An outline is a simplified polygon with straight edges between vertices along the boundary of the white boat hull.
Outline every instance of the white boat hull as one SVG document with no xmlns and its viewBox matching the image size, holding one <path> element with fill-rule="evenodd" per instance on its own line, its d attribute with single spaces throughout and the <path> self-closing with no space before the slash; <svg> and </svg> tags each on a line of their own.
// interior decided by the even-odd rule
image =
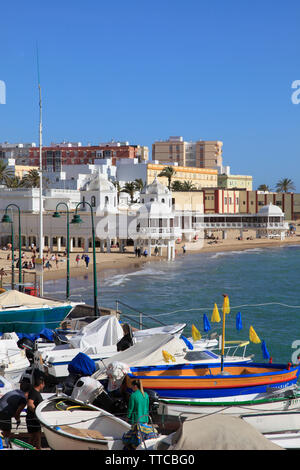
<svg viewBox="0 0 300 470">
<path fill-rule="evenodd" d="M 131 429 L 129 424 L 105 411 L 98 408 L 92 405 L 85 405 L 84 403 L 66 396 L 58 397 L 55 396 L 46 400 L 39 404 L 36 410 L 36 415 L 40 422 L 49 447 L 54 450 L 119 450 L 123 449 L 122 435 L 127 432 Z M 65 404 L 67 403 L 66 409 L 61 409 Z"/>
<path fill-rule="evenodd" d="M 289 411 L 276 412 L 265 414 L 241 415 L 241 418 L 260 432 L 268 439 L 274 443 L 285 449 L 296 449 L 300 448 L 300 411 L 295 411 L 291 410 Z"/>
<path fill-rule="evenodd" d="M 189 405 L 184 404 L 184 402 L 177 401 L 176 403 L 169 403 L 162 400 L 159 402 L 158 414 L 165 416 L 187 416 L 195 414 L 201 414 L 205 415 L 218 413 L 227 414 L 238 416 L 248 413 L 267 413 L 271 411 L 293 411 L 300 410 L 300 396 L 295 398 L 284 398 L 270 401 L 265 397 L 259 397 L 256 395 L 246 395 L 243 397 L 232 397 L 232 401 L 228 400 L 222 405 L 212 400 L 208 404 L 208 400 L 196 401 L 191 400 Z M 256 404 L 252 402 L 256 400 Z"/>
</svg>

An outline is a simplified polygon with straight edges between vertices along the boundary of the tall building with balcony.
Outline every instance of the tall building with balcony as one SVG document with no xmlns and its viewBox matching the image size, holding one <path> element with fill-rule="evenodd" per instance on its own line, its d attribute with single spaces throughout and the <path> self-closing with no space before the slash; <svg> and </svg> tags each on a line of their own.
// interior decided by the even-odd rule
<svg viewBox="0 0 300 470">
<path fill-rule="evenodd" d="M 152 144 L 152 160 L 158 160 L 161 164 L 176 163 L 180 166 L 184 166 L 202 168 L 210 168 L 217 169 L 222 168 L 223 163 L 222 156 L 222 149 L 223 143 L 220 141 L 207 141 L 201 140 L 193 142 L 184 141 L 182 136 L 171 136 L 167 141 L 157 141 Z"/>
</svg>

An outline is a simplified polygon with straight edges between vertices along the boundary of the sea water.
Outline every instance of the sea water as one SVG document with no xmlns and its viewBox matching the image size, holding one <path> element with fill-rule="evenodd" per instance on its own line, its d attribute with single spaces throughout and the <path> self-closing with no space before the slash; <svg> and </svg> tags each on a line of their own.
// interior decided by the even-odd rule
<svg viewBox="0 0 300 470">
<path fill-rule="evenodd" d="M 173 261 L 148 262 L 143 266 L 127 272 L 112 270 L 98 276 L 98 304 L 107 307 L 116 308 L 116 300 L 135 308 L 132 310 L 119 303 L 119 308 L 133 326 L 137 326 L 140 319 L 138 312 L 142 312 L 143 327 L 154 327 L 160 324 L 186 323 L 184 334 L 191 337 L 191 327 L 193 323 L 203 336 L 207 335 L 203 325 L 203 317 L 205 313 L 210 322 L 214 305 L 216 302 L 222 320 L 223 293 L 229 296 L 231 311 L 226 317 L 226 341 L 249 340 L 249 327 L 253 327 L 261 341 L 265 341 L 266 347 L 274 363 L 294 362 L 300 350 L 300 246 L 290 246 L 279 248 L 257 248 L 241 251 L 227 251 L 215 253 L 203 253 L 180 255 Z M 93 280 L 90 274 L 80 278 L 71 279 L 71 299 L 93 305 Z M 64 280 L 45 282 L 45 292 L 63 300 L 65 295 Z M 261 344 L 250 343 L 247 349 L 247 354 L 254 354 L 256 361 L 261 362 L 263 358 Z M 211 324 L 211 331 L 222 332 L 222 322 Z M 236 316 L 240 312 L 242 323 L 242 330 L 236 330 Z M 146 317 L 151 316 L 155 321 Z"/>
</svg>

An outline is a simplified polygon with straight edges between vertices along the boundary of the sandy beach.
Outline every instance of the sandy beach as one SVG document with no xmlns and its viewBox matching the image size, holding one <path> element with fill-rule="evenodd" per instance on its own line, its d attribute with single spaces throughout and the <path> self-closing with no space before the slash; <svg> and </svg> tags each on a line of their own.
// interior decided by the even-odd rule
<svg viewBox="0 0 300 470">
<path fill-rule="evenodd" d="M 225 251 L 238 251 L 259 248 L 271 248 L 292 245 L 300 245 L 300 233 L 296 233 L 295 235 L 288 237 L 284 240 L 272 239 L 256 239 L 248 240 L 245 238 L 242 240 L 235 239 L 219 240 L 215 244 L 210 240 L 186 243 L 186 252 L 185 256 L 194 253 L 213 253 Z M 142 256 L 140 258 L 135 255 L 133 247 L 127 247 L 125 253 L 120 253 L 118 249 L 112 249 L 110 253 L 104 253 L 96 252 L 96 257 L 97 271 L 103 274 L 109 270 L 115 270 L 138 269 L 148 262 L 166 261 L 166 255 L 146 257 Z M 50 260 L 51 268 L 44 268 L 44 280 L 63 279 L 66 275 L 66 257 L 63 252 L 59 253 L 55 251 L 48 256 L 54 255 L 58 261 Z M 77 264 L 76 259 L 77 255 L 83 256 L 83 251 L 79 249 L 70 254 L 70 277 L 79 277 L 93 272 L 93 262 L 91 248 L 89 252 L 90 261 L 87 269 L 83 258 Z M 3 268 L 6 275 L 3 276 L 3 286 L 10 284 L 11 260 L 6 258 L 11 257 L 11 251 L 2 249 L 0 252 L 0 270 Z M 34 283 L 35 273 L 34 269 L 29 270 L 23 269 L 25 283 Z M 183 243 L 176 245 L 176 257 L 183 256 Z M 24 255 L 23 261 L 30 261 L 33 254 L 29 251 L 23 251 Z M 18 277 L 18 269 L 15 267 L 15 280 L 17 283 Z M 15 251 L 15 257 L 18 257 L 18 251 Z"/>
</svg>

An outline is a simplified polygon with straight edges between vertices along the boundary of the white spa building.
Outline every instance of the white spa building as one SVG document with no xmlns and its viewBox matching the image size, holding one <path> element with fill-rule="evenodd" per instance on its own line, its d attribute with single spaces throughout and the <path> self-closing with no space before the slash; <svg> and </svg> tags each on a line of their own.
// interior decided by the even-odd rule
<svg viewBox="0 0 300 470">
<path fill-rule="evenodd" d="M 277 237 L 284 238 L 288 225 L 280 208 L 271 204 L 261 208 L 258 214 L 204 214 L 201 210 L 197 212 L 175 210 L 172 200 L 172 193 L 155 178 L 152 183 L 144 187 L 135 203 L 130 203 L 129 194 L 122 192 L 118 194 L 116 187 L 99 168 L 94 167 L 90 173 L 83 178 L 79 189 L 52 188 L 43 190 L 43 227 L 44 245 L 46 249 L 61 251 L 66 248 L 67 217 L 65 203 L 69 209 L 69 219 L 71 223 L 76 208 L 83 223 L 75 224 L 70 223 L 70 251 L 79 250 L 87 251 L 92 245 L 92 224 L 91 211 L 94 219 L 96 249 L 109 252 L 112 246 L 119 246 L 121 252 L 128 243 L 147 251 L 149 256 L 157 252 L 171 260 L 175 258 L 176 244 L 181 241 L 191 242 L 203 238 L 215 230 L 220 230 L 225 238 L 229 230 L 235 229 L 240 231 L 254 229 L 257 237 Z M 16 204 L 21 210 L 21 238 L 23 247 L 28 248 L 33 243 L 38 246 L 39 238 L 39 189 L 9 189 L 2 187 L 0 191 L 0 221 L 8 204 Z M 11 239 L 11 224 L 0 223 L 0 246 L 6 245 Z M 18 233 L 18 211 L 16 207 L 8 207 L 8 213 L 14 222 L 15 246 L 17 246 Z M 53 214 L 56 209 L 60 212 L 61 218 L 53 218 Z"/>
</svg>

